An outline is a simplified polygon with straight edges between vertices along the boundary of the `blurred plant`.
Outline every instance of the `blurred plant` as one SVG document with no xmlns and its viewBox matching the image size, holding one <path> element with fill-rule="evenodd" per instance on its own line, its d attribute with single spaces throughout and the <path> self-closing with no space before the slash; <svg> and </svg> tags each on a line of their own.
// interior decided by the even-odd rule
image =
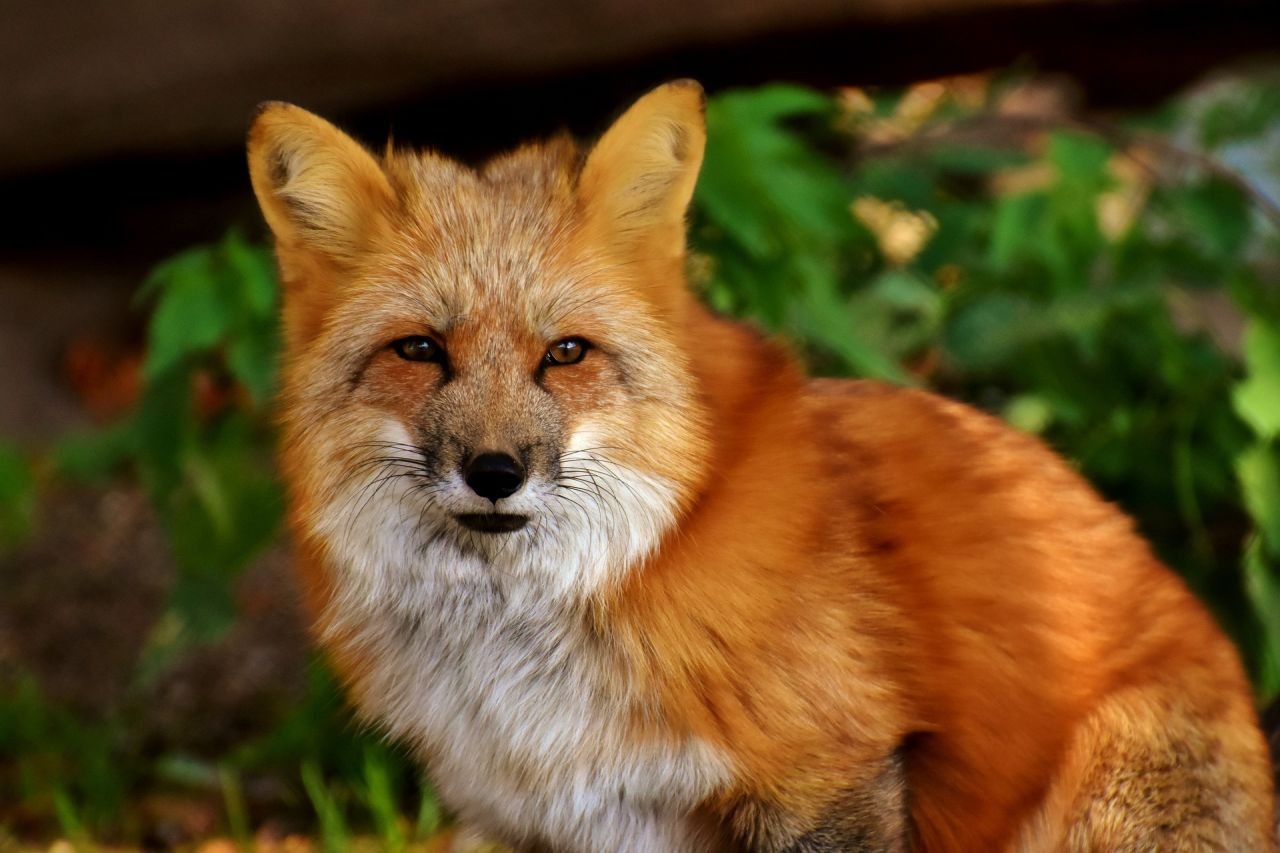
<svg viewBox="0 0 1280 853">
<path fill-rule="evenodd" d="M 1111 498 L 1120 502 L 1236 635 L 1264 696 L 1280 691 L 1280 249 L 1267 193 L 1280 182 L 1274 144 L 1280 125 L 1274 74 L 1201 89 L 1143 122 L 1097 127 L 1074 122 L 1053 94 L 1023 81 L 970 77 L 885 93 L 847 89 L 834 97 L 788 85 L 720 94 L 708 103 L 709 147 L 693 210 L 691 268 L 711 305 L 790 336 L 818 372 L 927 385 L 975 403 L 1054 443 Z M 232 234 L 216 245 L 191 250 L 157 267 L 141 296 L 152 308 L 140 403 L 115 426 L 60 440 L 45 461 L 0 445 L 0 548 L 30 529 L 37 476 L 96 480 L 128 470 L 149 493 L 171 541 L 179 572 L 171 603 L 139 665 L 139 680 L 153 678 L 189 645 L 215 639 L 237 619 L 231 587 L 240 569 L 280 534 L 281 494 L 270 465 L 268 404 L 275 380 L 277 288 L 267 250 Z M 123 793 L 150 782 L 208 788 L 223 800 L 232 830 L 249 832 L 240 779 L 269 767 L 286 774 L 318 820 L 325 849 L 346 849 L 359 819 L 391 850 L 439 829 L 439 805 L 392 749 L 352 729 L 332 677 L 317 663 L 304 701 L 277 720 L 272 730 L 213 765 L 181 755 L 145 759 L 131 752 L 124 718 L 84 725 L 22 681 L 0 705 L 0 754 L 18 757 L 0 773 L 0 800 L 9 792 L 71 833 L 116 826 Z"/>
<path fill-rule="evenodd" d="M 30 530 L 35 502 L 35 482 L 29 463 L 18 448 L 0 442 L 0 554 L 24 540 Z"/>
<path fill-rule="evenodd" d="M 278 534 L 283 502 L 269 461 L 261 412 L 274 388 L 277 352 L 276 285 L 270 252 L 259 246 L 250 246 L 233 232 L 213 247 L 190 250 L 157 267 L 144 286 L 140 298 L 154 299 L 144 368 L 144 393 L 132 422 L 132 449 L 138 474 L 166 526 L 180 572 L 173 598 L 173 612 L 197 640 L 215 636 L 235 619 L 229 579 Z"/>
<path fill-rule="evenodd" d="M 282 510 L 281 494 L 270 464 L 269 427 L 263 415 L 274 388 L 277 346 L 276 283 L 269 249 L 248 243 L 233 231 L 216 245 L 191 249 L 157 266 L 142 287 L 138 301 L 152 304 L 141 398 L 129 416 L 105 430 L 66 437 L 53 449 L 54 468 L 71 479 L 95 480 L 128 468 L 146 489 L 165 527 L 179 569 L 167 634 L 196 641 L 214 638 L 236 618 L 228 583 L 245 563 L 277 536 Z"/>
<path fill-rule="evenodd" d="M 73 838 L 86 833 L 86 827 L 97 828 L 113 825 L 123 813 L 126 794 L 134 780 L 135 765 L 120 766 L 115 763 L 116 721 L 85 721 L 69 710 L 47 703 L 30 677 L 19 677 L 14 684 L 5 684 L 0 705 L 0 756 L 11 756 L 11 764 L 0 764 L 0 801 L 23 805 L 26 812 L 55 818 L 64 833 Z"/>
<path fill-rule="evenodd" d="M 1245 544 L 1244 559 L 1246 590 L 1251 604 L 1260 617 L 1265 640 L 1257 645 L 1264 690 L 1277 690 L 1277 674 L 1280 670 L 1280 316 L 1253 316 L 1245 334 L 1244 349 L 1248 378 L 1236 387 L 1234 401 L 1236 411 L 1249 425 L 1255 434 L 1252 443 L 1238 454 L 1235 461 L 1244 504 L 1254 522 L 1254 530 Z"/>
<path fill-rule="evenodd" d="M 154 627 L 137 667 L 138 687 L 154 681 L 192 645 L 218 640 L 237 620 L 233 585 L 241 569 L 281 535 L 282 496 L 271 460 L 269 408 L 276 376 L 278 290 L 270 251 L 231 232 L 217 244 L 191 249 L 156 267 L 142 287 L 138 301 L 151 307 L 140 399 L 128 415 L 108 427 L 62 438 L 35 467 L 14 448 L 0 445 L 0 547 L 16 543 L 32 524 L 36 469 L 49 478 L 92 483 L 112 476 L 131 475 L 147 492 L 165 530 L 178 572 L 168 607 Z M 398 827 L 390 815 L 402 807 L 430 813 L 431 798 L 401 757 L 352 723 L 331 676 L 315 663 L 303 703 L 278 719 L 268 736 L 245 744 L 216 764 L 184 754 L 143 757 L 125 711 L 88 721 L 45 700 L 29 679 L 0 687 L 0 803 L 20 803 L 25 812 L 52 817 L 63 832 L 130 832 L 128 793 L 152 785 L 206 793 L 221 801 L 229 832 L 243 842 L 250 833 L 241 775 L 266 772 L 296 778 L 299 765 L 307 761 L 311 781 L 352 802 L 357 816 L 387 837 Z M 13 756 L 13 774 L 2 762 Z"/>
</svg>

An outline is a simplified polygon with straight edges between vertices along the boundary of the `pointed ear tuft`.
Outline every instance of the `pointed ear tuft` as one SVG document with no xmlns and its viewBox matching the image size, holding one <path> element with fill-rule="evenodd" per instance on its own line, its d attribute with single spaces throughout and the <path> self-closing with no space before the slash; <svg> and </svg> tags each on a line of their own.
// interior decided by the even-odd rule
<svg viewBox="0 0 1280 853">
<path fill-rule="evenodd" d="M 588 156 L 579 186 L 590 220 L 607 239 L 662 256 L 680 256 L 685 246 L 685 214 L 694 190 L 705 146 L 704 94 L 702 88 L 693 80 L 682 80 L 663 85 L 642 97 L 609 128 Z"/>
<path fill-rule="evenodd" d="M 394 194 L 383 170 L 364 148 L 326 121 L 298 107 L 279 102 L 261 104 L 248 135 L 248 160 L 253 188 L 265 218 L 282 250 L 309 252 L 341 265 L 368 248 L 387 226 L 395 206 Z"/>
</svg>

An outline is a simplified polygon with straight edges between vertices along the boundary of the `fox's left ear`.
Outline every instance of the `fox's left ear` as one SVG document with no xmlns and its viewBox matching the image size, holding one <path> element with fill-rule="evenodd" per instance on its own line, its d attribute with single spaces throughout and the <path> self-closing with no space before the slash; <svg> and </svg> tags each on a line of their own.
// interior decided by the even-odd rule
<svg viewBox="0 0 1280 853">
<path fill-rule="evenodd" d="M 385 231 L 396 201 L 387 177 L 374 157 L 354 140 L 328 122 L 296 106 L 275 101 L 261 106 L 249 133 L 248 156 L 252 185 L 264 216 L 276 238 L 282 264 L 295 258 L 342 266 L 352 261 Z"/>
<path fill-rule="evenodd" d="M 580 191 L 592 224 L 600 228 L 603 236 L 649 254 L 671 257 L 682 256 L 685 245 L 685 215 L 695 187 L 705 148 L 704 92 L 699 84 L 691 80 L 681 80 L 663 85 L 642 97 L 610 127 L 588 156 L 580 180 Z"/>
</svg>

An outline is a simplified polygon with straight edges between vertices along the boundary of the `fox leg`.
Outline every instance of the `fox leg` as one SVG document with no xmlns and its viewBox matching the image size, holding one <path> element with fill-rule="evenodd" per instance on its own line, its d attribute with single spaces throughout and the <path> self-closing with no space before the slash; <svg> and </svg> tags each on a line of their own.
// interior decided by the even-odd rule
<svg viewBox="0 0 1280 853">
<path fill-rule="evenodd" d="M 1027 826 L 1016 849 L 1023 852 L 1058 851 L 1274 851 L 1271 776 L 1266 750 L 1246 701 L 1194 702 L 1195 686 L 1148 685 L 1124 690 L 1104 700 L 1085 720 L 1076 733 L 1039 814 Z"/>
</svg>

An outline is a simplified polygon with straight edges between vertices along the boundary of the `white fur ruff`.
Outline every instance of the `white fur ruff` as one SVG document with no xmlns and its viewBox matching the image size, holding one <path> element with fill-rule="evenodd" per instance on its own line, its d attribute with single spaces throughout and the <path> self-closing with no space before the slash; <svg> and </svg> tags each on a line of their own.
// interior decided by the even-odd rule
<svg viewBox="0 0 1280 853">
<path fill-rule="evenodd" d="M 729 776 L 726 758 L 695 738 L 642 744 L 628 734 L 629 721 L 657 713 L 618 672 L 608 638 L 592 635 L 582 614 L 582 601 L 647 556 L 674 520 L 674 489 L 671 483 L 586 453 L 573 464 L 599 487 L 558 493 L 556 483 L 533 482 L 499 505 L 504 512 L 529 513 L 534 519 L 522 531 L 493 535 L 459 529 L 451 514 L 471 511 L 475 496 L 460 482 L 450 482 L 423 493 L 408 476 L 377 481 L 378 471 L 333 490 L 333 497 L 311 522 L 313 530 L 328 546 L 338 593 L 321 623 L 324 641 L 357 648 L 369 668 L 357 676 L 362 713 L 416 748 L 444 801 L 464 819 L 510 842 L 540 841 L 565 850 L 671 851 L 708 849 L 684 816 Z M 569 451 L 591 446 L 593 436 L 585 429 L 571 439 Z M 383 429 L 388 441 L 408 441 L 397 425 Z"/>
</svg>

